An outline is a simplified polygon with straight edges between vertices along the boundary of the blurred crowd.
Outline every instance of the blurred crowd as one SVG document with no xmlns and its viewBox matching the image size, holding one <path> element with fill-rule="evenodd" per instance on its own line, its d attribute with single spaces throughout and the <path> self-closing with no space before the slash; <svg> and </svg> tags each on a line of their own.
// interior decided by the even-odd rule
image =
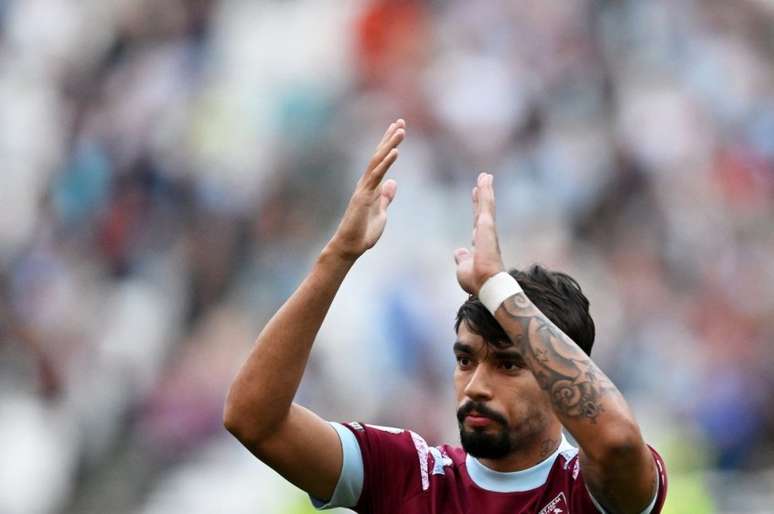
<svg viewBox="0 0 774 514">
<path fill-rule="evenodd" d="M 546 0 L 536 1 L 304 0 L 0 0 L 0 449 L 0 512 L 12 514 L 83 513 L 310 513 L 306 497 L 249 455 L 222 427 L 224 393 L 261 327 L 295 288 L 330 235 L 386 124 L 400 115 L 408 122 L 408 137 L 392 171 L 399 187 L 384 237 L 356 266 L 342 288 L 317 341 L 298 400 L 331 420 L 354 420 L 412 428 L 434 443 L 457 441 L 451 381 L 454 314 L 466 296 L 456 284 L 451 251 L 470 241 L 470 189 L 479 170 L 495 174 L 500 237 L 507 265 L 522 267 L 537 262 L 575 275 L 589 297 L 599 336 L 592 355 L 629 399 L 648 440 L 665 456 L 671 480 L 666 513 L 764 513 L 774 499 L 774 148 L 774 3 L 768 0 Z"/>
</svg>

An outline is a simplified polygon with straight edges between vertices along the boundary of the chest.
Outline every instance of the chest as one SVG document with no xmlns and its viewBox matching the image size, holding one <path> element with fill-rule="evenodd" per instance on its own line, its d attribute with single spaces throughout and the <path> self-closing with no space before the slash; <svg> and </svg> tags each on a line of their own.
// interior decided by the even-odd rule
<svg viewBox="0 0 774 514">
<path fill-rule="evenodd" d="M 410 499 L 401 507 L 400 512 L 406 514 L 596 514 L 595 510 L 588 510 L 584 502 L 573 501 L 572 491 L 557 483 L 548 483 L 541 487 L 530 491 L 506 493 L 487 491 L 457 476 L 434 477 L 428 490 Z"/>
</svg>

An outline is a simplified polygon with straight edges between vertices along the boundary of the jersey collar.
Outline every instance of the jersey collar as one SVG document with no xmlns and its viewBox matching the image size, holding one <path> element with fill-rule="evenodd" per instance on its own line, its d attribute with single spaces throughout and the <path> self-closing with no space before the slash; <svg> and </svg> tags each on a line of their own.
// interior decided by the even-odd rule
<svg viewBox="0 0 774 514">
<path fill-rule="evenodd" d="M 559 454 L 569 450 L 576 450 L 567 440 L 563 433 L 562 439 L 558 449 L 551 455 L 536 465 L 524 470 L 509 472 L 500 472 L 492 470 L 484 465 L 476 458 L 466 455 L 466 465 L 469 476 L 475 484 L 483 489 L 495 492 L 517 492 L 526 491 L 540 487 L 545 483 L 552 467 Z"/>
</svg>

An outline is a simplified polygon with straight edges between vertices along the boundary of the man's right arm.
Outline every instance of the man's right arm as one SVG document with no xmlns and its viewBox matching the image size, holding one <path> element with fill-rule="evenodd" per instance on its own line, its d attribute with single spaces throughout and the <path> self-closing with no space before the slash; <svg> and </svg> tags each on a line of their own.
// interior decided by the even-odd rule
<svg viewBox="0 0 774 514">
<path fill-rule="evenodd" d="M 397 156 L 397 147 L 405 136 L 405 123 L 399 119 L 388 128 L 354 193 L 336 233 L 316 261 L 312 270 L 299 287 L 262 330 L 249 356 L 230 387 L 224 411 L 224 423 L 227 429 L 255 455 L 297 486 L 319 499 L 329 499 L 333 493 L 341 471 L 343 460 L 341 442 L 334 428 L 311 411 L 293 403 L 316 335 L 342 281 L 358 257 L 377 242 L 383 231 L 386 221 L 386 209 L 396 193 L 396 184 L 393 180 L 381 181 Z"/>
<path fill-rule="evenodd" d="M 267 324 L 231 386 L 227 398 L 224 414 L 224 423 L 227 429 L 257 457 L 293 483 L 318 498 L 327 499 L 334 490 L 342 464 L 342 452 L 338 436 L 329 424 L 312 412 L 292 402 L 301 380 L 315 336 L 342 281 L 353 262 L 340 257 L 334 250 L 326 248 L 319 257 L 310 273 L 295 292 Z"/>
</svg>

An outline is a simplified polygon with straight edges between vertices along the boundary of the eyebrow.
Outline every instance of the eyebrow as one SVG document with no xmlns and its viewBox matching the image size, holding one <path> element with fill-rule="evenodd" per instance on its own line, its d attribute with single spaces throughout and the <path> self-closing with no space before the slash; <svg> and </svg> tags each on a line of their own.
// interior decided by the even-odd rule
<svg viewBox="0 0 774 514">
<path fill-rule="evenodd" d="M 522 355 L 518 351 L 498 350 L 491 350 L 489 356 L 495 361 L 514 361 L 520 366 L 526 366 L 525 361 Z M 474 356 L 476 353 L 471 345 L 464 343 L 460 341 L 456 341 L 453 346 L 453 350 L 455 354 L 460 354 Z"/>
<path fill-rule="evenodd" d="M 523 360 L 522 356 L 518 351 L 512 350 L 490 350 L 489 354 L 494 358 L 500 360 L 514 359 L 517 360 Z M 464 343 L 460 341 L 456 341 L 453 346 L 453 351 L 456 353 L 463 353 L 473 355 L 476 353 L 474 349 L 471 345 Z"/>
<path fill-rule="evenodd" d="M 474 354 L 473 347 L 460 341 L 456 341 L 453 346 L 453 350 L 455 353 L 459 353 Z"/>
<path fill-rule="evenodd" d="M 498 350 L 490 352 L 494 358 L 501 359 L 522 359 L 522 355 L 517 351 L 509 351 Z"/>
</svg>

